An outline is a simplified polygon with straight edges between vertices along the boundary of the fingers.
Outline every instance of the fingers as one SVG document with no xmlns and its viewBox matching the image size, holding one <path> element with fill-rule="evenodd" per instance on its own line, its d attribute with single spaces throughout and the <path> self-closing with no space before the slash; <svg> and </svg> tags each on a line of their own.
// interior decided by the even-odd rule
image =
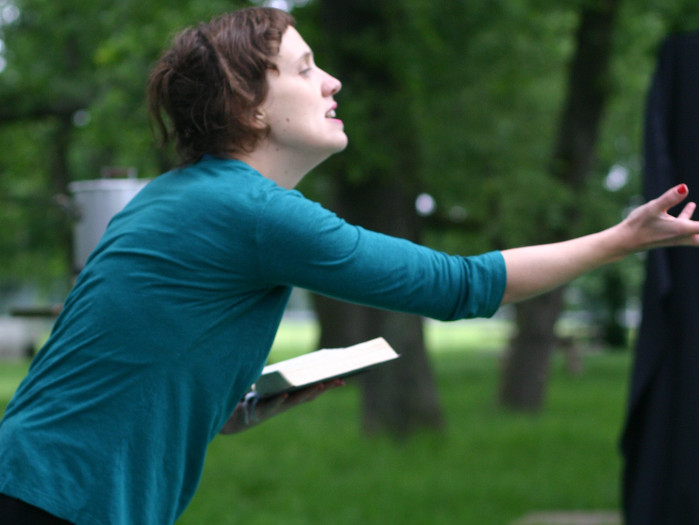
<svg viewBox="0 0 700 525">
<path fill-rule="evenodd" d="M 257 410 L 261 414 L 263 418 L 266 418 L 280 411 L 280 410 L 286 402 L 289 396 L 287 393 L 286 393 L 275 396 L 269 397 L 264 399 L 259 402 Z"/>
<path fill-rule="evenodd" d="M 678 216 L 679 219 L 683 219 L 686 220 L 691 218 L 696 208 L 696 204 L 692 202 L 690 202 L 685 205 L 683 209 Z"/>
<path fill-rule="evenodd" d="M 664 212 L 683 201 L 688 195 L 688 187 L 684 184 L 680 184 L 668 190 L 655 200 L 656 206 L 660 212 Z"/>
<path fill-rule="evenodd" d="M 327 382 L 318 383 L 306 388 L 290 393 L 285 393 L 262 400 L 258 405 L 258 410 L 261 414 L 261 419 L 266 419 L 293 407 L 313 400 L 324 392 L 345 385 L 345 382 L 341 379 L 335 379 Z"/>
<path fill-rule="evenodd" d="M 290 396 L 289 400 L 290 404 L 300 404 L 315 399 L 323 390 L 323 385 L 315 385 L 312 387 L 308 388 L 295 392 Z"/>
<path fill-rule="evenodd" d="M 337 378 L 325 383 L 324 384 L 326 389 L 330 389 L 345 386 L 345 382 L 343 379 Z"/>
<path fill-rule="evenodd" d="M 336 379 L 329 381 L 315 384 L 307 388 L 291 393 L 286 401 L 289 405 L 295 405 L 314 400 L 316 397 L 329 390 L 345 385 L 345 382 L 341 379 Z"/>
<path fill-rule="evenodd" d="M 323 383 L 319 383 L 303 389 L 294 392 L 281 394 L 262 399 L 256 403 L 255 414 L 255 423 L 266 420 L 276 415 L 284 412 L 293 407 L 313 400 L 322 393 L 345 384 L 343 380 L 337 379 Z M 247 421 L 245 425 L 250 426 Z"/>
<path fill-rule="evenodd" d="M 333 380 L 316 384 L 310 387 L 299 391 L 295 393 L 293 401 L 296 403 L 301 403 L 312 400 L 319 396 L 323 392 L 342 386 L 346 383 L 341 379 L 335 379 Z"/>
</svg>

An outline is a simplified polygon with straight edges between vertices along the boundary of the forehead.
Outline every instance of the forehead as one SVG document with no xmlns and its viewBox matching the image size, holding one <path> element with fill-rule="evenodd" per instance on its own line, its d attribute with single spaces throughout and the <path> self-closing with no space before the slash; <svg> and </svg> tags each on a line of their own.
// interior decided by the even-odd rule
<svg viewBox="0 0 700 525">
<path fill-rule="evenodd" d="M 289 26 L 282 37 L 278 59 L 279 66 L 287 63 L 293 63 L 302 59 L 311 52 L 311 49 L 294 27 Z"/>
</svg>

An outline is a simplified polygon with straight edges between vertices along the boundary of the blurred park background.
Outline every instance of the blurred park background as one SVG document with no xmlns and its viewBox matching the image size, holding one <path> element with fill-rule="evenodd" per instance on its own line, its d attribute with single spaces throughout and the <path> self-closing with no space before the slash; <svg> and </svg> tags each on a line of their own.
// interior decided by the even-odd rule
<svg viewBox="0 0 700 525">
<path fill-rule="evenodd" d="M 272 4 L 291 10 L 319 65 L 342 80 L 337 112 L 350 139 L 350 147 L 307 176 L 299 190 L 355 223 L 451 252 L 466 254 L 567 238 L 612 225 L 640 201 L 642 134 L 645 98 L 661 41 L 672 33 L 698 30 L 698 3 L 690 0 L 396 0 L 297 0 Z M 401 362 L 250 432 L 214 441 L 200 491 L 181 523 L 458 523 L 503 524 L 537 510 L 618 509 L 620 463 L 617 452 L 639 305 L 644 260 L 639 255 L 582 278 L 563 289 L 498 313 L 494 320 L 441 323 L 341 304 L 296 292 L 270 358 L 277 359 L 322 347 L 346 346 L 381 334 L 403 355 Z M 0 407 L 4 407 L 54 319 L 16 314 L 49 310 L 62 302 L 75 276 L 72 246 L 76 218 L 69 189 L 70 182 L 95 179 L 114 167 L 151 179 L 174 165 L 173 152 L 157 149 L 149 127 L 144 88 L 151 65 L 178 29 L 249 3 L 229 0 L 91 0 L 0 0 Z"/>
</svg>

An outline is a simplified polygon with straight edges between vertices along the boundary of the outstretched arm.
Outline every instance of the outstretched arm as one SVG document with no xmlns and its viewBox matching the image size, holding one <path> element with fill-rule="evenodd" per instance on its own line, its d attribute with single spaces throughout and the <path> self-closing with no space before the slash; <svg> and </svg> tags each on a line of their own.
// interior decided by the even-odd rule
<svg viewBox="0 0 700 525">
<path fill-rule="evenodd" d="M 507 280 L 503 304 L 518 302 L 554 289 L 593 269 L 621 259 L 633 253 L 654 248 L 668 246 L 698 246 L 698 222 L 690 220 L 695 208 L 695 203 L 688 203 L 677 217 L 670 216 L 667 211 L 684 200 L 687 195 L 687 186 L 681 185 L 669 190 L 658 198 L 636 209 L 625 219 L 615 226 L 594 234 L 558 243 L 518 248 L 503 251 L 507 273 Z"/>
</svg>

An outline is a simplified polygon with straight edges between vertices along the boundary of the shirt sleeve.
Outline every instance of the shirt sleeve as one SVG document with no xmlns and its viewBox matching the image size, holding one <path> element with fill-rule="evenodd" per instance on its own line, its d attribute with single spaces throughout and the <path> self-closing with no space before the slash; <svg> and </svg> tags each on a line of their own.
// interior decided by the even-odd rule
<svg viewBox="0 0 700 525">
<path fill-rule="evenodd" d="M 339 299 L 375 307 L 422 315 L 442 320 L 492 316 L 500 305 L 505 288 L 505 263 L 499 251 L 471 257 L 453 256 L 418 245 L 409 241 L 370 231 L 350 224 L 295 191 L 284 191 L 272 197 L 262 212 L 257 227 L 258 261 L 262 278 L 274 283 L 300 287 Z"/>
</svg>

